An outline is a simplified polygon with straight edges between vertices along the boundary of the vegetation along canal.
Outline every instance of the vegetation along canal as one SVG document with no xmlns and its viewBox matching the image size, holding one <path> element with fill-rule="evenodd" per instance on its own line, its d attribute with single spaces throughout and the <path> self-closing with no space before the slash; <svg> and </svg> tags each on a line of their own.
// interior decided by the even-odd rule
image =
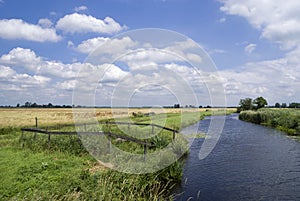
<svg viewBox="0 0 300 201">
<path fill-rule="evenodd" d="M 241 200 L 300 200 L 300 143 L 288 137 L 283 133 L 274 129 L 238 120 L 237 114 L 226 116 L 226 122 L 220 139 L 217 145 L 210 155 L 203 160 L 199 160 L 198 155 L 203 139 L 195 139 L 190 148 L 190 153 L 185 162 L 183 177 L 181 184 L 177 186 L 175 193 L 179 194 L 176 198 L 176 200 Z M 201 121 L 199 131 L 204 132 L 208 129 L 210 121 L 210 116 Z M 182 131 L 187 133 L 191 126 Z"/>
</svg>

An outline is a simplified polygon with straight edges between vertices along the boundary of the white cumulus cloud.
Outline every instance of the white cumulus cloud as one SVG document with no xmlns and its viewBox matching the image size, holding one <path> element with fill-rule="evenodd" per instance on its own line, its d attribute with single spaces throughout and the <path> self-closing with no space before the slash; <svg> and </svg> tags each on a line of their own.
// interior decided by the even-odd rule
<svg viewBox="0 0 300 201">
<path fill-rule="evenodd" d="M 46 28 L 39 25 L 30 24 L 20 19 L 1 19 L 0 22 L 0 38 L 13 40 L 14 39 L 20 39 L 39 42 L 45 42 L 47 41 L 52 42 L 56 42 L 60 40 L 61 40 L 61 36 L 60 36 L 56 34 L 56 30 L 52 28 Z M 45 20 L 42 20 L 41 23 L 45 24 Z M 49 20 L 48 23 L 49 25 Z"/>
<path fill-rule="evenodd" d="M 253 43 L 249 44 L 244 48 L 246 49 L 244 49 L 246 53 L 250 54 L 255 50 L 257 45 L 255 44 L 251 44 Z"/>
<path fill-rule="evenodd" d="M 35 52 L 29 49 L 25 49 L 20 47 L 18 47 L 13 49 L 7 54 L 5 54 L 0 57 L 0 63 L 5 64 L 9 64 L 9 65 L 26 67 L 30 69 L 34 69 L 41 61 L 41 58 L 36 56 Z"/>
<path fill-rule="evenodd" d="M 280 44 L 281 49 L 288 50 L 284 57 L 272 60 L 248 63 L 241 67 L 232 70 L 220 71 L 224 80 L 228 95 L 231 100 L 236 99 L 236 104 L 241 96 L 255 98 L 254 96 L 262 95 L 268 99 L 272 103 L 278 102 L 295 101 L 299 100 L 300 88 L 300 69 L 299 71 L 300 61 L 299 57 L 300 51 L 300 1 L 292 0 L 287 0 L 283 1 L 279 0 L 246 0 L 242 1 L 234 0 L 220 0 L 223 5 L 220 9 L 227 14 L 239 16 L 245 18 L 253 27 L 261 32 L 261 38 L 267 39 L 272 42 Z M 248 44 L 244 51 L 251 53 L 255 48 L 255 44 Z"/>
<path fill-rule="evenodd" d="M 39 20 L 38 23 L 41 27 L 45 28 L 49 28 L 52 27 L 53 23 L 51 22 L 52 21 L 46 18 L 43 18 Z"/>
<path fill-rule="evenodd" d="M 299 100 L 300 88 L 300 71 L 299 66 L 300 60 L 298 56 L 300 52 L 298 48 L 292 52 L 288 53 L 285 57 L 273 60 L 247 63 L 241 67 L 229 70 L 224 70 L 219 72 L 222 78 L 227 95 L 227 97 L 231 105 L 237 105 L 240 98 L 247 97 L 255 98 L 259 96 L 264 96 L 272 105 L 276 102 L 295 101 Z"/>
<path fill-rule="evenodd" d="M 223 18 L 219 19 L 219 22 L 222 23 L 226 22 L 226 18 Z"/>
<path fill-rule="evenodd" d="M 80 7 L 75 7 L 74 11 L 79 12 L 80 11 L 84 11 L 88 9 L 86 6 L 78 6 Z"/>
<path fill-rule="evenodd" d="M 76 80 L 65 80 L 67 81 L 60 82 L 56 84 L 56 88 L 66 90 L 73 90 L 75 86 L 76 82 Z"/>
<path fill-rule="evenodd" d="M 125 29 L 125 26 L 122 26 L 112 18 L 107 16 L 104 20 L 98 19 L 92 16 L 83 14 L 73 13 L 74 14 L 65 15 L 63 18 L 59 19 L 56 25 L 56 28 L 63 31 L 63 32 L 72 34 L 77 33 L 87 33 L 91 32 L 98 33 L 107 34 L 111 34 L 119 32 L 124 29 Z"/>
<path fill-rule="evenodd" d="M 11 68 L 6 66 L 0 65 L 0 79 L 3 78 L 7 78 L 11 77 L 17 73 Z"/>
<path fill-rule="evenodd" d="M 94 38 L 86 40 L 82 42 L 77 46 L 76 50 L 83 53 L 87 53 L 87 54 L 92 52 L 93 51 L 98 47 L 101 45 L 103 45 L 107 40 L 108 42 L 109 38 L 101 37 L 96 37 L 98 38 Z"/>
<path fill-rule="evenodd" d="M 220 9 L 227 14 L 240 16 L 246 19 L 254 27 L 262 32 L 261 37 L 265 38 L 273 42 L 279 43 L 284 49 L 288 49 L 299 45 L 300 43 L 300 1 L 292 0 L 263 0 L 265 1 L 257 0 L 246 0 L 242 1 L 234 0 L 219 0 L 224 4 Z"/>
<path fill-rule="evenodd" d="M 11 90 L 16 90 L 14 91 L 24 90 L 24 88 L 39 86 L 39 87 L 44 86 L 51 81 L 51 78 L 39 75 L 31 75 L 24 73 L 18 73 L 13 69 L 11 67 L 0 65 L 0 85 L 4 87 L 0 89 L 4 90 L 2 91 Z"/>
<path fill-rule="evenodd" d="M 57 61 L 48 61 L 39 56 L 37 56 L 35 52 L 29 49 L 26 49 L 18 47 L 13 49 L 7 54 L 5 54 L 0 57 L 0 64 L 10 66 L 15 68 L 16 69 L 21 68 L 26 69 L 33 73 L 41 75 L 49 75 L 62 78 L 71 78 L 76 77 L 77 72 L 80 67 L 80 63 L 69 64 L 65 64 L 61 62 Z"/>
<path fill-rule="evenodd" d="M 97 49 L 97 51 L 101 54 L 108 54 L 113 55 L 127 52 L 131 48 L 137 45 L 138 44 L 129 37 L 127 35 L 126 37 L 120 38 L 111 38 L 101 37 L 93 38 L 83 41 L 77 46 L 76 50 L 82 53 L 84 53 L 88 54 Z"/>
</svg>

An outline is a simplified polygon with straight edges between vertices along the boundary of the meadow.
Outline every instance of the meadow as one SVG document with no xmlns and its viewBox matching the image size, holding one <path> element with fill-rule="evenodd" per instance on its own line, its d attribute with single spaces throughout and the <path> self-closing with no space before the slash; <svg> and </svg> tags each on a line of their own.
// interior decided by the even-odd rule
<svg viewBox="0 0 300 201">
<path fill-rule="evenodd" d="M 300 109 L 282 108 L 281 109 L 275 108 L 263 108 L 256 111 L 244 111 L 240 113 L 239 118 L 239 119 L 250 122 L 263 125 L 269 126 L 285 132 L 289 135 L 291 135 L 299 138 L 300 136 Z"/>
<path fill-rule="evenodd" d="M 37 117 L 39 127 L 45 127 L 60 124 L 62 130 L 71 130 L 75 128 L 64 125 L 73 123 L 73 109 L 0 109 L 0 156 L 1 160 L 0 169 L 1 184 L 0 189 L 0 200 L 163 200 L 171 200 L 170 190 L 181 179 L 183 163 L 182 158 L 169 166 L 155 173 L 141 174 L 141 175 L 121 173 L 107 168 L 89 154 L 77 136 L 56 136 L 51 139 L 51 147 L 47 147 L 47 136 L 39 135 L 35 136 L 31 133 L 25 134 L 25 139 L 20 142 L 20 127 L 35 127 L 35 117 Z M 196 122 L 208 115 L 212 115 L 212 110 L 200 109 L 160 109 L 115 109 L 114 113 L 109 109 L 95 109 L 95 115 L 99 121 L 114 121 L 113 117 L 121 120 L 133 112 L 140 114 L 151 112 L 155 112 L 154 117 L 139 115 L 130 118 L 135 122 L 153 122 L 159 124 L 162 118 L 166 118 L 165 126 L 178 129 Z M 163 131 L 151 139 L 158 149 L 163 148 L 173 140 L 169 132 Z M 112 143 L 122 149 L 136 153 L 142 153 L 142 147 L 130 142 L 118 143 L 115 138 Z M 175 154 L 182 155 L 187 154 L 186 141 L 178 135 L 176 142 L 172 148 Z M 109 126 L 110 131 L 121 133 L 121 129 L 116 126 Z M 141 127 L 135 130 L 136 135 L 145 132 L 145 128 Z M 223 113 L 216 109 L 213 113 Z M 162 162 L 168 159 L 163 157 Z M 103 130 L 108 129 L 103 126 Z M 150 153 L 156 150 L 152 149 Z"/>
<path fill-rule="evenodd" d="M 18 128 L 24 126 L 35 126 L 35 117 L 37 117 L 40 124 L 45 126 L 61 124 L 69 124 L 73 123 L 73 110 L 68 108 L 53 108 L 49 109 L 39 108 L 0 108 L 0 128 L 5 127 L 16 127 Z M 156 114 L 165 113 L 193 112 L 203 112 L 207 109 L 185 108 L 180 109 L 176 109 L 168 108 L 170 109 L 150 108 L 117 108 L 112 110 L 108 108 L 96 108 L 95 111 L 92 109 L 78 109 L 79 111 L 84 110 L 89 110 L 92 112 L 94 112 L 98 120 L 109 119 L 115 117 L 121 118 L 122 117 L 126 117 L 134 112 L 136 113 L 140 113 L 155 112 Z"/>
</svg>

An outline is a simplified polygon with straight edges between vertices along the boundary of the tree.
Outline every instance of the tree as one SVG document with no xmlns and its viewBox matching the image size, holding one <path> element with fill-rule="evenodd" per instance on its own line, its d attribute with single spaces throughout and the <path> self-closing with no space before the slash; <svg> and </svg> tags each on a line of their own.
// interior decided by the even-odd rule
<svg viewBox="0 0 300 201">
<path fill-rule="evenodd" d="M 281 107 L 284 108 L 288 107 L 287 106 L 287 104 L 286 103 L 282 103 Z"/>
<path fill-rule="evenodd" d="M 255 109 L 259 109 L 265 107 L 267 104 L 268 106 L 267 100 L 265 98 L 261 97 L 257 97 L 253 102 L 253 103 L 255 107 Z"/>
<path fill-rule="evenodd" d="M 277 102 L 275 105 L 275 108 L 280 108 L 281 107 L 280 103 Z"/>
<path fill-rule="evenodd" d="M 289 108 L 300 108 L 300 103 L 292 102 L 294 103 L 290 103 L 289 105 Z"/>
<path fill-rule="evenodd" d="M 180 108 L 180 104 L 174 104 L 174 108 Z"/>
<path fill-rule="evenodd" d="M 32 103 L 31 105 L 31 102 L 26 102 L 24 106 L 27 107 L 31 107 Z"/>
<path fill-rule="evenodd" d="M 241 99 L 239 103 L 240 107 L 238 108 L 238 112 L 240 112 L 246 110 L 251 110 L 253 107 L 252 99 L 250 98 L 244 98 L 246 99 Z"/>
<path fill-rule="evenodd" d="M 35 101 L 33 104 L 32 103 L 30 107 L 36 108 L 37 106 L 38 108 L 38 105 Z"/>
</svg>

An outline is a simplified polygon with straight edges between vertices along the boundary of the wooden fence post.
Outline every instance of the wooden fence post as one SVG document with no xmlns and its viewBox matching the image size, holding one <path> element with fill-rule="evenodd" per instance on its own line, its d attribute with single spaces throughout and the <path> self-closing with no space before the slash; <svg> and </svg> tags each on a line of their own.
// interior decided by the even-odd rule
<svg viewBox="0 0 300 201">
<path fill-rule="evenodd" d="M 176 134 L 175 130 L 173 130 L 173 142 L 175 140 L 175 136 Z"/>
<path fill-rule="evenodd" d="M 48 129 L 46 129 L 46 131 L 48 134 L 48 149 L 50 149 L 51 144 L 51 140 L 50 142 L 51 139 L 51 137 L 50 133 L 47 132 Z"/>
<path fill-rule="evenodd" d="M 35 117 L 35 127 L 38 128 L 38 119 L 39 118 Z M 36 135 L 37 135 L 35 131 L 34 133 L 34 140 L 36 140 Z"/>
<path fill-rule="evenodd" d="M 21 138 L 22 146 L 23 148 L 24 146 L 24 131 L 22 130 Z"/>
<path fill-rule="evenodd" d="M 145 145 L 144 143 L 144 152 L 143 157 L 144 163 L 146 161 L 147 147 L 146 143 Z"/>
<path fill-rule="evenodd" d="M 152 136 L 154 133 L 154 125 L 152 123 Z"/>
<path fill-rule="evenodd" d="M 108 151 L 110 155 L 111 152 L 111 139 L 112 138 L 108 137 L 109 142 L 108 143 Z"/>
<path fill-rule="evenodd" d="M 142 141 L 133 137 L 130 137 L 122 136 L 118 134 L 111 133 L 111 130 L 115 130 L 108 124 L 117 124 L 119 123 L 117 122 L 111 122 L 105 121 L 105 126 L 107 127 L 106 131 L 100 132 L 92 132 L 95 130 L 93 129 L 88 133 L 94 134 L 92 133 L 99 134 L 108 135 L 108 140 L 107 144 L 109 153 L 111 153 L 113 148 L 112 145 L 112 141 L 115 137 L 134 142 L 138 143 L 138 144 L 143 146 L 143 158 L 145 162 L 146 160 L 147 148 L 148 144 L 151 148 L 154 144 L 150 144 L 145 141 L 146 140 Z M 48 135 L 48 139 L 47 141 L 49 150 L 51 147 L 51 135 L 59 135 L 57 134 L 66 135 L 76 135 L 76 132 L 53 131 L 53 127 L 47 127 L 46 126 L 44 131 L 44 129 L 39 129 L 38 127 L 36 128 L 21 128 L 22 133 L 21 135 L 21 139 L 23 142 L 22 146 L 24 147 L 24 140 L 25 136 L 24 132 L 30 132 L 30 133 L 34 132 L 35 134 L 40 133 Z M 173 142 L 175 142 L 176 133 L 178 132 L 177 130 L 165 127 L 164 127 L 154 124 L 136 123 L 138 124 L 132 124 L 133 125 L 151 126 L 151 130 L 149 130 L 149 135 L 151 131 L 153 135 L 156 127 L 158 127 L 166 130 L 173 133 L 172 134 Z M 136 135 L 138 131 L 138 127 L 134 127 L 136 129 L 132 128 L 133 134 L 135 130 Z M 118 124 L 124 125 L 128 124 L 128 126 L 132 126 L 131 125 L 131 123 L 126 123 L 122 122 Z M 79 135 L 78 139 L 80 143 L 81 137 L 80 135 Z M 82 124 L 85 128 L 86 124 L 86 123 Z M 48 133 L 49 128 L 51 129 Z M 36 117 L 36 121 L 37 123 L 37 119 Z M 61 126 L 60 124 L 59 127 Z"/>
</svg>

